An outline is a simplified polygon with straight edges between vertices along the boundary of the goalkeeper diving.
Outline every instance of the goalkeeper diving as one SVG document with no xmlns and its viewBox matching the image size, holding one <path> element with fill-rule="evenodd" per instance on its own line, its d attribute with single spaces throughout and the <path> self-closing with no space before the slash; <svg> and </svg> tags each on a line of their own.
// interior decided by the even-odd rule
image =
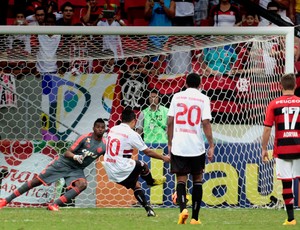
<svg viewBox="0 0 300 230">
<path fill-rule="evenodd" d="M 20 196 L 35 187 L 42 185 L 50 185 L 54 182 L 58 181 L 60 178 L 64 178 L 68 191 L 53 202 L 48 205 L 47 209 L 51 211 L 59 211 L 59 206 L 69 202 L 77 196 L 84 190 L 87 188 L 87 181 L 84 173 L 84 169 L 102 155 L 104 155 L 106 147 L 103 135 L 106 130 L 106 126 L 104 120 L 99 117 L 94 123 L 93 128 L 93 132 L 85 134 L 79 137 L 67 151 L 61 156 L 55 159 L 38 175 L 34 177 L 31 181 L 27 181 L 10 195 L 8 197 L 0 199 L 0 209 L 6 206 L 14 199 Z"/>
</svg>

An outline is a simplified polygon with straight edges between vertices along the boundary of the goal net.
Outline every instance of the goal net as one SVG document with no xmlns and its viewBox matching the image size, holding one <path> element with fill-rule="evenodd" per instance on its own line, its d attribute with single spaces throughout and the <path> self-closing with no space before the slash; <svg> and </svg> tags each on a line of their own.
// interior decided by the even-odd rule
<svg viewBox="0 0 300 230">
<path fill-rule="evenodd" d="M 0 28 L 0 74 L 1 78 L 0 125 L 0 180 L 1 184 L 0 197 L 5 197 L 26 181 L 31 179 L 46 167 L 49 162 L 68 148 L 79 135 L 92 131 L 93 122 L 100 117 L 106 120 L 108 129 L 118 123 L 123 108 L 129 106 L 135 110 L 140 121 L 138 129 L 148 146 L 163 154 L 168 153 L 165 136 L 166 122 L 164 115 L 152 113 L 148 110 L 151 94 L 156 92 L 159 97 L 160 108 L 168 108 L 173 94 L 185 89 L 185 78 L 188 73 L 195 72 L 202 76 L 202 84 L 201 91 L 211 98 L 213 134 L 216 147 L 214 161 L 206 165 L 203 183 L 204 192 L 202 205 L 208 207 L 261 207 L 270 205 L 272 196 L 281 199 L 281 189 L 276 179 L 273 160 L 266 164 L 262 164 L 260 144 L 265 110 L 269 101 L 280 95 L 279 81 L 282 74 L 293 71 L 293 28 L 224 28 L 170 28 L 136 27 L 132 28 L 94 27 L 42 27 L 17 26 Z M 79 207 L 128 207 L 137 205 L 132 192 L 108 181 L 100 159 L 85 169 L 89 187 L 68 205 Z M 148 163 L 155 178 L 165 174 L 167 182 L 161 186 L 149 188 L 141 181 L 150 203 L 164 207 L 173 207 L 172 195 L 176 184 L 175 177 L 170 173 L 170 165 L 135 152 L 134 157 Z M 66 187 L 63 179 L 47 187 L 40 186 L 15 199 L 10 206 L 43 206 L 63 193 Z M 186 190 L 191 193 L 190 179 Z M 270 156 L 272 153 L 272 139 L 270 145 Z"/>
</svg>

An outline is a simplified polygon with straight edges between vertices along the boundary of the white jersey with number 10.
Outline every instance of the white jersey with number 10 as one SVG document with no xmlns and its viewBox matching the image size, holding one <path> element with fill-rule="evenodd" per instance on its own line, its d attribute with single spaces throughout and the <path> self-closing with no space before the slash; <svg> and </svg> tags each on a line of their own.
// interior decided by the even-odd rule
<svg viewBox="0 0 300 230">
<path fill-rule="evenodd" d="M 142 151 L 148 148 L 138 133 L 131 129 L 129 125 L 122 123 L 121 124 L 113 127 L 110 131 L 107 138 L 106 152 L 104 156 L 104 167 L 108 176 L 109 180 L 116 182 L 120 182 L 126 179 L 130 174 L 133 170 L 135 166 L 135 161 L 131 158 L 134 148 L 139 149 L 137 150 Z"/>
<path fill-rule="evenodd" d="M 171 150 L 174 155 L 181 156 L 198 156 L 205 153 L 205 145 L 201 128 L 201 121 L 207 119 L 211 120 L 212 116 L 211 117 L 210 101 L 208 97 L 200 92 L 198 89 L 192 88 L 187 88 L 186 90 L 175 94 L 172 99 L 169 110 L 168 116 L 174 117 L 174 126 L 172 144 L 172 148 Z"/>
</svg>

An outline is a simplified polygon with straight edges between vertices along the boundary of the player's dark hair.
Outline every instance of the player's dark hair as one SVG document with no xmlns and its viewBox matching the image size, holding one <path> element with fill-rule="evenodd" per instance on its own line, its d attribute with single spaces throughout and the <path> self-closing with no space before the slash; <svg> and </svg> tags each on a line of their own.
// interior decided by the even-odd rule
<svg viewBox="0 0 300 230">
<path fill-rule="evenodd" d="M 121 118 L 122 122 L 126 123 L 130 122 L 135 119 L 136 119 L 136 115 L 134 111 L 130 108 L 129 107 L 125 108 L 122 112 Z"/>
<path fill-rule="evenodd" d="M 105 122 L 102 118 L 98 118 L 94 123 L 94 128 L 96 125 L 96 123 L 101 123 L 105 124 Z"/>
<path fill-rule="evenodd" d="M 186 85 L 190 88 L 197 88 L 199 87 L 201 82 L 200 75 L 199 75 L 195 73 L 192 73 L 188 75 L 186 79 Z"/>
<path fill-rule="evenodd" d="M 294 74 L 292 73 L 288 73 L 290 74 L 286 74 L 282 76 L 281 80 L 281 84 L 284 90 L 294 90 L 296 85 L 296 78 Z"/>
</svg>

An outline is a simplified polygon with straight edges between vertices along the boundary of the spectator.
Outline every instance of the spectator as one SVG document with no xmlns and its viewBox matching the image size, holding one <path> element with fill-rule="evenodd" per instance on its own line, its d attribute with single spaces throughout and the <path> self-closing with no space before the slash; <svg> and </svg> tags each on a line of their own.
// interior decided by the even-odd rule
<svg viewBox="0 0 300 230">
<path fill-rule="evenodd" d="M 58 20 L 57 19 L 56 25 L 61 26 L 68 26 L 73 25 L 75 24 L 74 20 L 74 7 L 72 3 L 68 2 L 66 2 L 61 6 L 62 16 L 63 17 Z"/>
<path fill-rule="evenodd" d="M 194 10 L 195 12 L 194 1 L 192 0 L 175 0 L 176 4 L 176 7 L 175 16 L 173 19 L 173 26 L 194 26 Z"/>
<path fill-rule="evenodd" d="M 34 11 L 34 14 L 30 14 L 30 15 L 26 17 L 26 19 L 29 23 L 31 25 L 42 25 L 44 23 L 45 14 L 51 13 L 55 14 L 56 18 L 56 20 L 60 20 L 58 19 L 62 18 L 62 14 L 58 12 L 58 4 L 57 0 L 51 0 L 46 2 L 44 1 L 43 3 L 34 5 L 33 7 Z M 44 12 L 44 16 L 41 16 L 41 15 L 42 13 L 41 12 L 37 12 L 37 10 L 43 10 Z M 37 24 L 37 20 L 39 19 L 39 21 Z M 41 21 L 43 21 L 43 23 L 41 24 Z M 40 15 L 40 16 L 36 16 L 39 15 Z M 42 19 L 43 17 L 43 20 Z"/>
<path fill-rule="evenodd" d="M 22 2 L 27 2 L 24 4 L 25 3 L 20 3 L 21 1 L 17 1 L 20 2 L 18 3 L 19 7 L 24 7 L 25 4 L 26 10 L 26 15 L 33 15 L 35 11 L 35 8 L 39 7 L 43 7 L 47 6 L 44 4 L 46 4 L 44 0 L 30 0 L 28 1 L 24 1 Z"/>
<path fill-rule="evenodd" d="M 74 5 L 70 2 L 65 2 L 61 7 L 62 14 L 62 18 L 56 21 L 56 25 L 61 26 L 72 26 L 77 25 L 76 20 L 74 13 L 74 9 L 75 9 Z M 68 47 L 70 48 L 61 51 L 66 53 L 63 55 L 69 55 L 69 53 L 72 53 L 73 49 L 72 45 L 73 37 L 74 36 L 68 35 L 63 35 L 61 38 L 61 43 L 62 43 L 64 47 Z M 62 75 L 70 69 L 70 62 L 65 60 L 59 62 L 59 71 Z M 78 24 L 82 25 L 82 22 Z"/>
<path fill-rule="evenodd" d="M 158 56 L 160 57 L 155 57 L 153 61 L 153 65 L 155 69 L 155 73 L 156 75 L 165 74 L 166 72 L 166 71 L 168 64 L 167 60 L 166 55 L 162 54 L 160 55 Z"/>
<path fill-rule="evenodd" d="M 15 14 L 15 19 L 13 23 L 13 25 L 28 25 L 28 23 L 25 18 L 25 13 L 21 11 L 17 11 L 16 16 Z"/>
<path fill-rule="evenodd" d="M 293 22 L 297 25 L 300 25 L 300 0 L 291 0 L 289 11 L 290 13 L 290 17 Z"/>
<path fill-rule="evenodd" d="M 93 65 L 92 64 L 93 60 L 88 60 L 89 48 L 91 49 L 95 49 L 95 46 L 91 40 L 89 35 L 76 35 L 71 38 L 70 45 L 71 43 L 70 52 L 70 57 L 71 61 L 69 70 L 71 71 L 72 75 L 77 76 L 81 74 L 79 73 L 88 73 L 92 72 Z"/>
<path fill-rule="evenodd" d="M 221 76 L 225 74 L 230 74 L 231 71 L 235 71 L 232 68 L 237 59 L 237 55 L 233 46 L 231 45 L 221 45 L 217 47 L 207 48 L 204 49 L 202 54 L 198 55 L 201 57 L 202 61 L 201 60 L 202 65 L 201 69 L 205 70 L 204 74 L 209 76 L 210 75 Z M 222 36 L 218 36 L 218 39 L 223 39 Z"/>
<path fill-rule="evenodd" d="M 149 26 L 172 26 L 172 20 L 175 16 L 175 1 L 171 0 L 158 0 L 160 1 L 147 0 L 145 6 L 145 19 L 149 20 Z"/>
<path fill-rule="evenodd" d="M 167 125 L 167 118 L 168 108 L 164 107 L 165 106 L 160 105 L 160 97 L 158 91 L 152 90 L 150 93 L 148 100 L 149 100 L 149 107 L 145 109 L 139 114 L 138 121 L 136 126 L 137 132 L 141 135 L 143 135 L 145 143 L 167 144 L 167 135 L 166 131 Z"/>
<path fill-rule="evenodd" d="M 170 53 L 167 57 L 167 63 L 168 63 L 166 71 L 167 74 L 186 74 L 191 72 L 192 70 L 192 53 L 191 49 L 194 44 L 194 38 L 191 36 L 171 36 L 168 40 L 165 45 L 165 51 L 170 52 Z"/>
<path fill-rule="evenodd" d="M 220 0 L 218 5 L 213 6 L 209 14 L 209 25 L 212 26 L 222 27 L 223 26 L 235 26 L 237 23 L 241 21 L 241 15 L 240 11 L 237 6 L 234 5 L 230 3 L 230 0 Z"/>
<path fill-rule="evenodd" d="M 13 44 L 18 45 L 18 43 L 14 40 L 22 41 L 25 47 L 24 46 L 24 50 L 22 53 L 30 54 L 31 52 L 30 35 L 9 35 L 7 39 L 8 47 L 8 53 L 11 53 L 13 48 Z M 28 25 L 27 21 L 25 19 L 25 14 L 22 12 L 17 12 L 16 15 L 13 25 L 26 26 Z"/>
<path fill-rule="evenodd" d="M 145 6 L 145 19 L 149 21 L 149 26 L 172 26 L 172 20 L 175 16 L 175 7 L 176 9 L 175 1 L 171 0 L 158 0 L 160 1 L 147 0 Z M 165 42 L 167 41 L 168 37 L 166 36 L 149 36 L 150 44 L 152 46 L 156 48 L 162 48 Z"/>
<path fill-rule="evenodd" d="M 28 59 L 29 55 L 27 51 L 26 50 L 26 46 L 24 40 L 14 39 L 11 45 L 11 48 L 8 53 L 7 57 L 7 61 L 4 61 L 0 64 L 2 68 L 3 66 L 3 71 L 6 73 L 13 73 L 14 76 L 18 79 L 20 79 L 25 76 L 33 72 L 34 68 L 34 63 L 29 61 Z M 20 36 L 22 35 L 17 35 Z"/>
<path fill-rule="evenodd" d="M 9 0 L 3 0 L 1 1 L 0 14 L 0 25 L 6 25 L 7 23 L 6 24 L 7 15 L 7 11 L 9 3 Z"/>
<path fill-rule="evenodd" d="M 206 20 L 208 17 L 209 0 L 196 0 L 198 1 L 194 1 L 194 24 L 199 27 L 202 21 L 202 20 Z"/>
<path fill-rule="evenodd" d="M 35 8 L 35 12 L 34 15 L 27 16 L 26 19 L 28 22 L 29 20 L 29 25 L 35 25 L 39 26 L 44 25 L 45 19 L 45 9 L 42 7 L 40 6 Z"/>
<path fill-rule="evenodd" d="M 279 13 L 282 18 L 285 19 L 286 19 L 287 16 L 291 16 L 289 15 L 293 12 L 289 12 L 290 7 L 292 4 L 291 0 L 259 0 L 259 5 L 264 8 L 267 9 L 270 2 L 275 2 L 277 5 L 279 9 Z M 291 19 L 288 19 L 288 23 L 290 20 Z M 263 20 L 265 20 L 264 18 Z"/>
<path fill-rule="evenodd" d="M 48 73 L 52 74 L 56 74 L 58 70 L 56 54 L 59 45 L 61 40 L 61 35 L 38 35 L 39 47 L 39 49 L 37 55 L 37 60 L 36 67 L 38 72 L 43 75 Z M 56 19 L 56 18 L 54 14 L 47 14 L 45 20 L 45 25 L 47 26 L 51 26 L 55 25 Z"/>
<path fill-rule="evenodd" d="M 249 12 L 251 11 L 247 12 L 243 15 L 242 19 L 243 20 L 236 25 L 240 26 L 244 26 L 242 27 L 246 26 L 246 27 L 248 26 L 252 27 L 253 26 L 258 26 L 259 24 L 259 20 L 258 15 L 253 12 Z"/>
<path fill-rule="evenodd" d="M 276 15 L 287 22 L 294 24 L 293 23 L 291 20 L 291 19 L 281 12 L 280 7 L 280 5 L 275 1 L 270 1 L 267 6 L 267 10 L 271 13 L 275 14 Z M 265 19 L 263 19 L 259 24 L 259 26 L 277 26 L 277 25 Z"/>
<path fill-rule="evenodd" d="M 99 20 L 100 20 L 99 15 L 101 15 L 102 11 L 100 7 L 99 5 L 98 7 L 98 0 L 87 0 L 86 3 L 86 7 L 81 9 L 80 12 L 80 19 L 83 24 L 87 26 L 96 26 Z"/>
<path fill-rule="evenodd" d="M 150 60 L 150 56 L 146 55 L 147 56 L 140 57 L 133 65 L 132 64 L 130 69 L 132 73 L 132 74 L 136 74 L 141 76 L 145 78 L 146 77 L 149 75 L 155 75 L 156 73 L 156 69 L 153 64 L 154 63 Z"/>
<path fill-rule="evenodd" d="M 109 50 L 113 52 L 115 61 L 116 61 L 120 58 L 123 58 L 124 56 L 121 39 L 122 38 L 118 35 L 103 35 L 103 51 Z M 97 26 L 126 26 L 126 25 L 123 20 L 120 19 L 120 16 L 116 15 L 115 13 L 111 11 L 107 11 L 107 13 L 100 16 L 102 18 L 105 16 L 106 19 L 98 22 Z"/>
</svg>

